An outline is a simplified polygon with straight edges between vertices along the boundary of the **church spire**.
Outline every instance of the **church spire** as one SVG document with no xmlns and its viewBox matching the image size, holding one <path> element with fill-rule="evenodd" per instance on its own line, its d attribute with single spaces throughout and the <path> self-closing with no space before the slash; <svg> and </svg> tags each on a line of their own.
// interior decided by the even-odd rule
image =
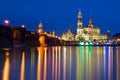
<svg viewBox="0 0 120 80">
<path fill-rule="evenodd" d="M 92 16 L 91 18 L 90 16 L 89 23 L 88 27 L 93 28 L 94 26 L 92 20 Z"/>
<path fill-rule="evenodd" d="M 82 20 L 82 15 L 81 10 L 79 10 L 78 15 L 78 19 L 77 26 L 78 28 L 82 28 L 82 23 L 83 25 Z"/>
<path fill-rule="evenodd" d="M 38 33 L 42 33 L 43 31 L 43 27 L 42 29 L 43 25 L 41 21 L 40 22 L 38 28 Z"/>
</svg>

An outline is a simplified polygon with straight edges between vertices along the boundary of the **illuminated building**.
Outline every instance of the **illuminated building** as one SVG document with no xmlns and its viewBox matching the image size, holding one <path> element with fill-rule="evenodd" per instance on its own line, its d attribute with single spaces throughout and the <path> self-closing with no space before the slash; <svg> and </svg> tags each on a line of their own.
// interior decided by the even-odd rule
<svg viewBox="0 0 120 80">
<path fill-rule="evenodd" d="M 81 40 L 86 41 L 90 41 L 88 40 L 92 41 L 97 40 L 97 41 L 101 41 L 105 39 L 107 39 L 107 34 L 100 34 L 100 28 L 94 26 L 94 25 L 92 21 L 92 16 L 89 20 L 89 22 L 88 26 L 84 27 L 82 27 L 82 23 L 83 25 L 82 20 L 82 15 L 80 11 L 78 13 L 78 18 L 77 29 L 77 33 L 75 37 L 76 42 L 77 41 Z"/>
<path fill-rule="evenodd" d="M 90 17 L 88 26 L 83 27 L 82 14 L 80 10 L 79 9 L 78 15 L 77 30 L 75 37 L 73 33 L 72 35 L 72 32 L 68 30 L 68 32 L 67 33 L 63 33 L 62 38 L 63 40 L 68 41 L 74 40 L 77 41 L 97 41 L 101 42 L 106 39 L 108 39 L 108 35 L 106 34 L 100 34 L 100 28 L 94 26 L 93 22 L 92 21 L 92 17 Z"/>
<path fill-rule="evenodd" d="M 41 21 L 40 22 L 38 28 L 38 32 L 39 34 L 43 33 L 43 27 L 42 29 L 43 25 Z"/>
<path fill-rule="evenodd" d="M 64 33 L 63 32 L 62 38 L 63 40 L 68 41 L 74 41 L 74 34 L 71 29 L 68 29 L 68 31 Z"/>
<path fill-rule="evenodd" d="M 111 39 L 114 43 L 114 41 L 117 42 L 119 45 L 120 43 L 120 33 L 117 33 L 114 35 L 113 36 Z"/>
</svg>

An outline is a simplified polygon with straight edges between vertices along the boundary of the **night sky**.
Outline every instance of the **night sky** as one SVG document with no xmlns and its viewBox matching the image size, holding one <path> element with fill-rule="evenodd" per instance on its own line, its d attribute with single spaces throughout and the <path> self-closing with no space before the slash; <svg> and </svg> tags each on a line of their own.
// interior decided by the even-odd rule
<svg viewBox="0 0 120 80">
<path fill-rule="evenodd" d="M 76 32 L 77 24 L 77 16 L 79 9 L 81 10 L 83 17 L 83 25 L 86 26 L 88 25 L 88 21 L 90 17 L 91 16 L 92 16 L 94 25 L 101 28 L 101 32 L 103 33 L 107 31 L 108 30 L 110 30 L 112 35 L 118 32 L 120 32 L 120 0 L 38 0 L 40 1 L 34 0 L 1 0 L 0 3 L 0 24 L 5 24 L 2 22 L 6 19 L 10 20 L 10 26 L 21 26 L 23 23 L 26 27 L 28 31 L 29 30 L 36 31 L 38 27 L 40 20 L 43 22 L 43 29 L 47 31 L 55 31 L 57 35 L 62 35 L 62 33 L 68 29 L 70 25 L 73 30 L 73 32 Z"/>
</svg>

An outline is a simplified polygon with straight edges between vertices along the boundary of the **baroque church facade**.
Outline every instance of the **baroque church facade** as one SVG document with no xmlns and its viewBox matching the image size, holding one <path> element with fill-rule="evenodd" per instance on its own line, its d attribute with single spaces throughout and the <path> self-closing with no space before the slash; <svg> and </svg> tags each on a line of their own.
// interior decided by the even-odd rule
<svg viewBox="0 0 120 80">
<path fill-rule="evenodd" d="M 77 31 L 76 34 L 73 33 L 71 29 L 64 33 L 63 32 L 62 38 L 63 40 L 68 41 L 97 41 L 101 42 L 106 39 L 108 38 L 107 33 L 105 34 L 100 34 L 100 28 L 95 27 L 92 21 L 92 18 L 89 19 L 89 23 L 88 26 L 84 27 L 83 28 L 82 14 L 80 10 L 78 13 Z"/>
</svg>

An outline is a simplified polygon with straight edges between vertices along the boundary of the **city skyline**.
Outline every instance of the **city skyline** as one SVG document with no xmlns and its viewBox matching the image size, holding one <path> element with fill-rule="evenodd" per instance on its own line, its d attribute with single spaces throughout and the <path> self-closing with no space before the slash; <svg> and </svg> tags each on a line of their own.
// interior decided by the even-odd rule
<svg viewBox="0 0 120 80">
<path fill-rule="evenodd" d="M 119 15 L 120 12 L 118 10 L 120 6 L 119 4 L 120 2 L 118 1 L 113 1 L 115 2 L 108 0 L 104 1 L 104 0 L 99 1 L 95 1 L 93 2 L 92 0 L 88 1 L 87 0 L 81 1 L 62 1 L 64 0 L 58 1 L 53 0 L 51 1 L 46 0 L 44 1 L 17 1 L 13 0 L 11 1 L 1 1 L 0 6 L 1 11 L 0 16 L 0 24 L 5 24 L 2 22 L 6 19 L 10 20 L 10 26 L 20 26 L 24 24 L 28 30 L 33 30 L 37 31 L 39 22 L 42 21 L 43 25 L 43 29 L 46 31 L 55 31 L 57 35 L 62 35 L 62 33 L 68 29 L 70 25 L 73 30 L 73 32 L 76 32 L 77 26 L 77 14 L 79 9 L 80 9 L 83 15 L 83 18 L 84 26 L 87 26 L 89 22 L 89 19 L 92 15 L 94 25 L 101 28 L 102 33 L 105 32 L 107 32 L 107 30 L 110 30 L 112 35 L 118 32 L 119 32 L 120 27 L 118 26 L 120 25 L 119 20 L 120 16 Z"/>
</svg>

